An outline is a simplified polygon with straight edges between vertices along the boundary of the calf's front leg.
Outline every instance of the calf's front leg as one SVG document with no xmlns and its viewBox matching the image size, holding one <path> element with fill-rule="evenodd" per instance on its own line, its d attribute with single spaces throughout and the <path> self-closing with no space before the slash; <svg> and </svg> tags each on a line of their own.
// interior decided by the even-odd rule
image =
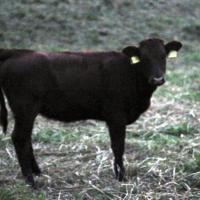
<svg viewBox="0 0 200 200">
<path fill-rule="evenodd" d="M 125 136 L 126 126 L 124 122 L 126 120 L 115 120 L 106 124 L 108 124 L 108 126 L 111 142 L 111 146 L 114 156 L 114 172 L 117 180 L 121 181 L 125 180 L 125 169 L 123 163 L 123 158 L 125 142 Z M 120 119 L 119 117 L 118 119 Z"/>
</svg>

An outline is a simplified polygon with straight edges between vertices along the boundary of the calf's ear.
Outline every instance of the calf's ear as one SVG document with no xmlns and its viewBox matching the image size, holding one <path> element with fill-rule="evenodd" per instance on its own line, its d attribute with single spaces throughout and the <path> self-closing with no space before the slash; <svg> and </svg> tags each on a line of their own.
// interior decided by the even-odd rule
<svg viewBox="0 0 200 200">
<path fill-rule="evenodd" d="M 131 59 L 131 64 L 135 64 L 139 62 L 140 62 L 140 52 L 138 47 L 133 46 L 130 46 L 126 47 L 121 51 Z"/>
<path fill-rule="evenodd" d="M 172 41 L 168 43 L 165 45 L 165 47 L 168 59 L 169 58 L 173 58 L 177 57 L 177 52 L 181 49 L 182 45 L 180 42 L 176 41 Z"/>
</svg>

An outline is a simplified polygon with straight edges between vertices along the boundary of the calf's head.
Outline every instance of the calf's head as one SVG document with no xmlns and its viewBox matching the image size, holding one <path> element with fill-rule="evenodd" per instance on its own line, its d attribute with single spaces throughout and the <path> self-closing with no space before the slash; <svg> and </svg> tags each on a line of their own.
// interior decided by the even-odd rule
<svg viewBox="0 0 200 200">
<path fill-rule="evenodd" d="M 177 53 L 183 45 L 180 42 L 176 41 L 172 41 L 166 44 L 161 40 L 159 39 L 149 39 L 141 42 L 140 41 L 139 47 L 133 46 L 129 46 L 123 49 L 123 53 L 127 55 L 130 59 L 130 61 L 133 66 L 134 67 L 138 67 L 141 72 L 146 79 L 148 80 L 149 84 L 156 86 L 162 85 L 165 81 L 165 77 L 164 79 L 166 68 L 166 59 L 167 57 L 172 58 L 177 56 Z"/>
</svg>

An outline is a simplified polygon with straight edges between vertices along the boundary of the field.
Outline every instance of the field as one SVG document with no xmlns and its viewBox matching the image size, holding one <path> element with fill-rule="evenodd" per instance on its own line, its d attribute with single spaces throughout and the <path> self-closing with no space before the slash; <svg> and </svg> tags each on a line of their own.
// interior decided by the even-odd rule
<svg viewBox="0 0 200 200">
<path fill-rule="evenodd" d="M 144 200 L 200 200 L 200 42 L 200 0 L 173 0 L 169 1 L 161 0 L 156 1 L 152 0 L 147 1 L 143 0 L 83 0 L 68 0 L 64 1 L 50 0 L 9 0 L 5 1 L 0 0 L 0 48 L 24 48 L 53 51 L 58 50 L 71 50 L 75 51 L 86 50 L 120 50 L 124 47 L 131 44 L 137 44 L 140 40 L 151 37 L 160 37 L 166 41 L 179 40 L 183 43 L 183 47 L 177 59 L 168 61 L 167 80 L 166 84 L 158 89 L 153 96 L 151 108 L 135 123 L 127 127 L 126 151 L 124 159 L 127 172 L 127 182 L 120 183 L 114 179 L 112 168 L 112 155 L 108 132 L 104 123 L 90 120 L 83 122 L 77 122 L 68 124 L 47 120 L 38 115 L 33 132 L 33 139 L 35 154 L 43 172 L 41 177 L 36 178 L 38 189 L 34 190 L 27 186 L 23 181 L 10 137 L 13 126 L 13 120 L 12 113 L 9 114 L 9 130 L 6 136 L 0 133 L 0 200 L 50 200 L 81 199 L 88 200 L 92 199 L 99 200 L 105 199 Z"/>
</svg>

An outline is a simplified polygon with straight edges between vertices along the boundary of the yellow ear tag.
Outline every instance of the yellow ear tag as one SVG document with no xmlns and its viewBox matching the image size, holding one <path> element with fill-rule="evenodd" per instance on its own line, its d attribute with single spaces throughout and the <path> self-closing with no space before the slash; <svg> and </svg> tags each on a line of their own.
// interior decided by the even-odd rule
<svg viewBox="0 0 200 200">
<path fill-rule="evenodd" d="M 173 50 L 169 52 L 168 57 L 169 58 L 176 58 L 177 56 L 177 51 Z"/>
<path fill-rule="evenodd" d="M 140 62 L 140 61 L 139 57 L 135 56 L 131 57 L 131 64 L 135 64 Z"/>
</svg>

